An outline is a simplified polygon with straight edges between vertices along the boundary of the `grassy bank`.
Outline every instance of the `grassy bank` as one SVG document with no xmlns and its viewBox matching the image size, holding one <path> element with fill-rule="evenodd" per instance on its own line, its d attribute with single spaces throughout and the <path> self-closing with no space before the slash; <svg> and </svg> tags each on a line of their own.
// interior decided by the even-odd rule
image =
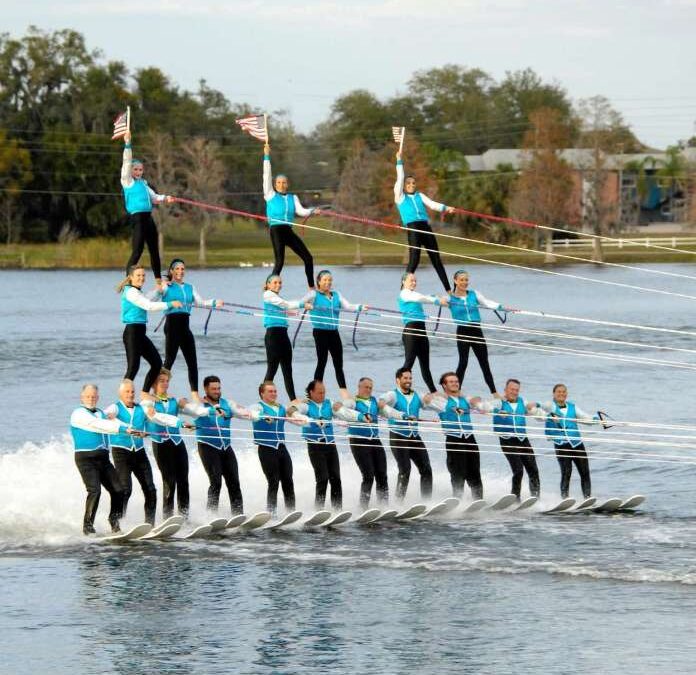
<svg viewBox="0 0 696 675">
<path fill-rule="evenodd" d="M 111 269 L 122 267 L 130 253 L 130 243 L 124 239 L 95 238 L 66 243 L 0 245 L 0 267 L 32 269 Z M 401 265 L 408 249 L 393 243 L 405 243 L 406 238 L 402 232 L 381 231 L 375 228 L 359 227 L 354 233 L 386 240 L 391 243 L 364 241 L 331 232 L 304 231 L 304 239 L 314 256 L 316 263 L 322 265 L 347 265 L 359 263 L 366 265 Z M 266 229 L 247 221 L 235 220 L 219 224 L 208 236 L 206 267 L 260 266 L 273 260 Z M 446 262 L 468 264 L 478 262 L 461 256 L 528 265 L 542 265 L 545 257 L 537 252 L 514 251 L 485 244 L 473 244 L 440 237 L 440 245 Z M 193 225 L 176 223 L 165 232 L 163 263 L 174 256 L 183 258 L 191 268 L 199 266 L 198 230 Z M 605 248 L 605 260 L 613 262 L 695 262 L 692 255 L 636 247 L 620 249 Z M 559 249 L 557 253 L 590 259 L 591 249 Z M 331 224 L 317 219 L 312 225 L 330 228 Z M 297 259 L 290 251 L 286 259 L 289 264 L 298 263 Z M 558 257 L 558 263 L 573 262 Z M 446 229 L 446 233 L 457 234 L 456 230 Z M 686 249 L 696 253 L 696 246 Z"/>
</svg>

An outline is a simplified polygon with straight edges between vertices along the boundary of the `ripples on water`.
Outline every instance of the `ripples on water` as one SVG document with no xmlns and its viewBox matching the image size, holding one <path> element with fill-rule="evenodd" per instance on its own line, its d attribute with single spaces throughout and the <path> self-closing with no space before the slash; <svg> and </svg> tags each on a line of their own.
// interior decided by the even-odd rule
<svg viewBox="0 0 696 675">
<path fill-rule="evenodd" d="M 93 379 L 102 385 L 102 404 L 110 403 L 124 366 L 114 273 L 0 273 L 0 288 L 4 288 L 0 375 L 11 397 L 0 443 L 0 578 L 3 590 L 3 672 L 332 673 L 553 672 L 631 673 L 692 672 L 696 531 L 692 466 L 593 459 L 593 485 L 598 496 L 645 493 L 649 498 L 643 513 L 632 517 L 514 515 L 326 532 L 261 533 L 215 541 L 110 548 L 86 543 L 78 532 L 84 494 L 64 432 L 81 383 Z M 688 399 L 690 372 L 492 346 L 492 363 L 500 388 L 507 376 L 519 377 L 528 399 L 547 399 L 555 381 L 567 381 L 573 398 L 587 409 L 606 408 L 617 418 L 693 425 Z M 694 331 L 687 301 L 617 290 L 479 266 L 473 269 L 473 286 L 511 306 L 634 323 L 657 323 Z M 214 316 L 208 338 L 198 337 L 201 374 L 219 373 L 228 396 L 251 403 L 265 364 L 259 320 L 237 315 Z M 349 380 L 369 373 L 383 390 L 389 387 L 402 354 L 398 336 L 358 331 L 359 352 L 355 353 L 344 335 Z M 336 284 L 351 300 L 392 307 L 398 284 L 396 270 L 336 270 Z M 262 270 L 191 273 L 201 293 L 250 304 L 258 302 Z M 689 338 L 513 317 L 511 325 L 692 348 Z M 263 508 L 265 490 L 257 459 L 238 422 L 240 466 L 247 511 Z M 485 487 L 491 497 L 508 491 L 508 471 L 491 435 L 479 431 Z M 311 509 L 313 478 L 303 447 L 292 444 L 300 508 Z M 295 360 L 297 385 L 311 378 L 315 356 L 309 328 L 302 327 Z M 196 456 L 192 453 L 192 520 L 203 523 L 206 480 Z M 693 355 L 565 342 L 565 346 L 694 362 Z M 345 506 L 353 508 L 360 480 L 350 455 L 342 445 Z M 557 500 L 558 469 L 552 457 L 539 459 L 545 504 Z M 454 342 L 432 340 L 434 374 L 455 366 Z M 445 461 L 432 436 L 431 443 L 437 498 L 448 495 Z M 485 391 L 474 361 L 467 376 L 467 392 Z M 587 269 L 581 273 L 630 282 L 636 279 L 622 272 Z M 289 270 L 287 296 L 300 295 L 300 271 Z M 538 336 L 520 336 L 489 330 L 488 337 L 543 342 Z M 429 267 L 420 276 L 422 291 L 438 291 Z M 635 450 L 685 455 L 694 451 L 644 446 Z M 185 392 L 184 371 L 175 371 L 174 392 Z M 135 496 L 128 518 L 138 520 L 143 499 Z M 537 453 L 548 454 L 548 444 L 537 438 Z M 194 331 L 200 335 L 203 317 L 197 316 Z M 648 284 L 670 289 L 661 278 Z M 106 526 L 102 505 L 97 526 Z M 413 482 L 409 499 L 418 498 Z"/>
</svg>

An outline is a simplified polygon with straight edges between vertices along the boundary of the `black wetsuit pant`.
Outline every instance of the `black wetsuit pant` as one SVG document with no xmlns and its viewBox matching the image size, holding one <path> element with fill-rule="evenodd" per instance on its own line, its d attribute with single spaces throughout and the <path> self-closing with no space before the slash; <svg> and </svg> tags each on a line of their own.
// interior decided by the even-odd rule
<svg viewBox="0 0 696 675">
<path fill-rule="evenodd" d="M 327 488 L 330 483 L 330 498 L 332 507 L 338 510 L 342 509 L 342 488 L 339 459 L 336 446 L 332 443 L 314 443 L 308 442 L 307 446 L 310 461 L 314 470 L 316 483 L 315 496 L 315 505 L 317 509 L 323 509 L 325 505 Z"/>
<path fill-rule="evenodd" d="M 135 450 L 113 446 L 112 451 L 113 463 L 120 483 L 123 489 L 123 503 L 122 516 L 126 516 L 127 506 L 132 493 L 132 482 L 131 473 L 135 476 L 140 485 L 144 495 L 144 508 L 145 522 L 154 525 L 156 508 L 157 494 L 150 463 L 145 449 Z"/>
<path fill-rule="evenodd" d="M 383 504 L 388 501 L 388 484 L 386 454 L 383 446 L 379 438 L 374 438 L 351 436 L 349 440 L 351 451 L 362 475 L 362 479 L 360 491 L 360 506 L 366 509 L 369 504 L 373 483 L 376 484 L 376 493 L 378 502 Z"/>
<path fill-rule="evenodd" d="M 292 369 L 292 346 L 288 334 L 287 328 L 283 327 L 271 327 L 266 329 L 264 341 L 266 349 L 267 361 L 267 369 L 265 377 L 265 381 L 273 381 L 279 366 L 282 370 L 286 391 L 291 401 L 296 399 Z"/>
<path fill-rule="evenodd" d="M 127 361 L 127 368 L 124 378 L 134 380 L 139 370 L 141 357 L 149 363 L 150 368 L 145 378 L 142 391 L 149 392 L 159 374 L 162 367 L 162 360 L 156 348 L 146 334 L 146 324 L 126 324 L 123 334 L 123 340 L 125 348 Z"/>
<path fill-rule="evenodd" d="M 417 221 L 408 224 L 407 228 L 409 249 L 409 259 L 407 267 L 407 272 L 412 273 L 416 271 L 420 263 L 421 251 L 421 246 L 427 250 L 431 263 L 442 283 L 446 291 L 450 292 L 451 286 L 447 274 L 441 259 L 435 234 L 434 234 L 430 225 L 427 221 Z"/>
<path fill-rule="evenodd" d="M 189 325 L 190 314 L 186 313 L 174 313 L 166 316 L 164 330 L 166 341 L 164 368 L 171 370 L 180 349 L 184 357 L 188 371 L 188 379 L 191 391 L 198 391 L 198 367 L 195 340 Z"/>
<path fill-rule="evenodd" d="M 295 495 L 293 477 L 293 467 L 290 455 L 285 445 L 281 444 L 278 448 L 266 446 L 258 446 L 258 453 L 261 466 L 268 483 L 267 496 L 267 510 L 274 514 L 277 509 L 278 489 L 280 484 L 282 488 L 286 510 L 291 511 L 295 509 Z"/>
<path fill-rule="evenodd" d="M 219 502 L 223 478 L 227 487 L 231 506 L 232 515 L 243 513 L 243 502 L 236 457 L 232 448 L 219 449 L 204 443 L 198 442 L 199 455 L 209 480 L 209 486 L 207 500 L 207 508 L 211 511 L 218 511 Z"/>
<path fill-rule="evenodd" d="M 454 497 L 461 498 L 463 494 L 465 483 L 469 485 L 474 500 L 483 499 L 483 489 L 480 471 L 480 457 L 478 445 L 474 436 L 470 435 L 469 437 L 463 438 L 451 436 L 446 436 L 446 449 L 447 453 L 446 464 L 450 474 L 453 493 Z"/>
<path fill-rule="evenodd" d="M 510 466 L 512 471 L 512 482 L 511 493 L 516 495 L 519 501 L 521 493 L 521 488 L 524 471 L 526 470 L 529 482 L 529 489 L 532 496 L 539 496 L 540 492 L 540 482 L 538 469 L 534 451 L 527 437 L 521 440 L 515 437 L 509 438 L 500 438 L 501 447 Z"/>
<path fill-rule="evenodd" d="M 421 497 L 428 500 L 431 496 L 433 480 L 432 471 L 427 450 L 420 436 L 410 437 L 402 436 L 390 430 L 390 447 L 398 467 L 398 472 L 396 490 L 396 496 L 399 501 L 404 501 L 409 482 L 412 462 L 416 465 L 420 473 L 420 483 Z"/>
<path fill-rule="evenodd" d="M 314 287 L 314 269 L 312 256 L 304 242 L 295 232 L 291 225 L 274 225 L 269 227 L 270 236 L 274 254 L 275 264 L 274 262 L 273 274 L 279 275 L 283 268 L 285 260 L 285 248 L 288 247 L 300 257 L 304 264 L 307 281 L 309 287 Z"/>
<path fill-rule="evenodd" d="M 190 497 L 188 476 L 189 470 L 188 453 L 184 441 L 177 443 L 170 439 L 160 443 L 156 442 L 152 443 L 155 458 L 161 473 L 163 490 L 163 519 L 173 516 L 175 495 L 176 495 L 179 515 L 188 516 Z"/>
<path fill-rule="evenodd" d="M 108 520 L 113 530 L 118 530 L 119 521 L 123 508 L 123 491 L 114 467 L 110 462 L 108 449 L 89 451 L 80 451 L 75 453 L 75 462 L 87 491 L 83 524 L 83 531 L 87 534 L 93 531 L 94 522 L 100 499 L 102 485 L 110 493 L 110 508 Z"/>
<path fill-rule="evenodd" d="M 568 443 L 564 443 L 555 446 L 556 454 L 561 472 L 561 482 L 560 486 L 562 499 L 568 497 L 573 464 L 575 464 L 580 476 L 582 493 L 584 498 L 591 497 L 591 484 L 589 462 L 584 443 L 574 448 Z"/>
<path fill-rule="evenodd" d="M 131 266 L 137 264 L 141 257 L 146 243 L 150 257 L 152 271 L 156 279 L 161 278 L 161 265 L 158 244 L 158 233 L 156 225 L 152 217 L 151 212 L 143 212 L 141 213 L 129 214 L 128 219 L 129 224 L 132 228 L 132 252 L 126 266 L 126 274 Z"/>
<path fill-rule="evenodd" d="M 456 331 L 459 360 L 456 370 L 460 383 L 464 383 L 464 377 L 468 363 L 470 350 L 472 350 L 477 359 L 483 375 L 485 382 L 492 394 L 497 391 L 489 363 L 487 346 L 485 340 L 480 324 L 469 324 L 467 325 L 458 325 Z"/>
<path fill-rule="evenodd" d="M 317 359 L 317 363 L 314 375 L 314 379 L 323 381 L 329 353 L 331 355 L 339 388 L 346 389 L 346 382 L 343 367 L 343 347 L 340 335 L 338 330 L 313 329 L 313 335 L 316 349 Z"/>
<path fill-rule="evenodd" d="M 426 385 L 431 393 L 436 391 L 432 375 L 430 370 L 429 353 L 429 343 L 425 323 L 421 321 L 409 322 L 404 328 L 402 334 L 402 340 L 405 352 L 405 359 L 402 367 L 411 370 L 417 358 L 418 360 L 422 377 Z"/>
</svg>

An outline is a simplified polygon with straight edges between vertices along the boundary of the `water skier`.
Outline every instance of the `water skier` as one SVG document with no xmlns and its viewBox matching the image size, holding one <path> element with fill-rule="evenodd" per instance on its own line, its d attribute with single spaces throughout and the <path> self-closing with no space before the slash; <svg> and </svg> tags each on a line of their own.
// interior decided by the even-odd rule
<svg viewBox="0 0 696 675">
<path fill-rule="evenodd" d="M 438 392 L 431 397 L 426 407 L 437 411 L 445 437 L 446 463 L 451 479 L 453 497 L 462 498 L 465 483 L 469 485 L 473 500 L 483 499 L 483 489 L 480 470 L 480 455 L 471 420 L 471 409 L 477 407 L 481 402 L 480 397 L 467 397 L 462 393 L 458 376 L 453 372 L 445 372 L 439 380 L 443 393 Z"/>
<path fill-rule="evenodd" d="M 108 519 L 112 532 L 116 533 L 120 532 L 119 520 L 123 509 L 123 491 L 115 469 L 109 458 L 109 434 L 129 433 L 128 427 L 118 420 L 109 419 L 97 406 L 99 398 L 99 391 L 97 385 L 87 384 L 82 387 L 80 398 L 81 405 L 72 412 L 70 419 L 70 429 L 74 445 L 76 465 L 87 491 L 83 521 L 83 534 L 88 535 L 95 533 L 94 522 L 100 499 L 102 484 L 110 496 L 110 509 Z"/>
</svg>

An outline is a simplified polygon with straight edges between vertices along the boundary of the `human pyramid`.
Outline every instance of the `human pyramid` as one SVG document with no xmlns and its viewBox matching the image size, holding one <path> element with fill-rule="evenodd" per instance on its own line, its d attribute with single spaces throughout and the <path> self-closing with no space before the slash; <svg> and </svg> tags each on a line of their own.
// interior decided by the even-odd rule
<svg viewBox="0 0 696 675">
<path fill-rule="evenodd" d="M 352 304 L 333 285 L 333 274 L 324 268 L 315 277 L 313 256 L 292 227 L 296 217 L 307 218 L 321 211 L 303 206 L 284 175 L 272 175 L 270 145 L 264 144 L 263 187 L 269 233 L 276 264 L 265 282 L 262 307 L 267 365 L 256 402 L 245 407 L 222 395 L 221 378 L 210 374 L 203 379 L 204 396 L 200 397 L 196 344 L 188 322 L 193 307 L 225 311 L 222 299 L 204 299 L 187 280 L 184 260 L 174 259 L 162 279 L 156 224 L 152 217 L 153 205 L 173 202 L 176 198 L 155 193 L 143 176 L 143 162 L 133 159 L 130 130 L 125 133 L 121 181 L 128 218 L 134 233 L 126 277 L 119 287 L 127 368 L 115 403 L 103 410 L 98 407 L 99 391 L 96 384 L 85 384 L 70 420 L 76 464 L 87 491 L 82 531 L 92 535 L 102 486 L 111 494 L 109 521 L 113 532 L 118 532 L 131 494 L 134 475 L 144 492 L 146 523 L 155 524 L 157 493 L 144 439 L 150 437 L 155 458 L 163 478 L 163 519 L 173 516 L 175 498 L 179 513 L 186 518 L 189 509 L 188 452 L 181 429 L 195 433 L 199 455 L 209 480 L 207 509 L 217 512 L 223 479 L 227 487 L 232 514 L 243 514 L 243 500 L 231 430 L 232 417 L 249 422 L 267 485 L 267 509 L 276 514 L 279 486 L 288 512 L 295 508 L 292 458 L 286 446 L 286 423 L 300 426 L 316 479 L 315 506 L 323 510 L 329 486 L 332 510 L 342 510 L 341 470 L 333 425 L 345 426 L 352 454 L 362 475 L 359 501 L 364 510 L 369 506 L 373 485 L 380 505 L 389 503 L 386 454 L 380 438 L 380 418 L 387 421 L 390 449 L 398 467 L 395 496 L 402 503 L 407 492 L 412 462 L 419 471 L 421 498 L 431 498 L 433 481 L 428 451 L 418 429 L 423 409 L 436 412 L 444 438 L 453 495 L 460 499 L 467 484 L 475 501 L 483 498 L 479 451 L 471 417 L 474 412 L 489 414 L 512 472 L 512 492 L 519 502 L 525 470 L 533 498 L 540 495 L 539 471 L 526 426 L 529 417 L 539 419 L 554 446 L 561 471 L 561 497 L 568 497 L 573 464 L 579 472 L 583 497 L 591 497 L 589 462 L 578 424 L 604 424 L 601 414 L 589 415 L 568 399 L 567 386 L 557 383 L 548 402 L 526 402 L 520 395 L 520 381 L 508 378 L 502 393 L 497 393 L 481 323 L 481 309 L 515 312 L 470 288 L 468 272 L 458 269 L 450 285 L 426 211 L 450 213 L 453 209 L 418 192 L 414 176 L 405 176 L 401 148 L 396 155 L 395 202 L 408 237 L 409 259 L 397 299 L 405 355 L 403 364 L 395 373 L 395 387 L 375 397 L 373 379 L 362 376 L 351 394 L 344 375 L 342 342 L 339 330 L 341 312 L 369 312 L 367 304 Z M 457 368 L 441 375 L 438 390 L 430 370 L 425 304 L 448 309 L 456 326 Z M 301 311 L 310 317 L 317 354 L 316 370 L 302 397 L 296 395 L 292 367 L 293 346 L 288 334 L 289 317 Z M 289 301 L 281 296 L 286 247 L 291 249 L 303 262 L 309 290 L 303 298 Z M 442 295 L 425 295 L 416 290 L 421 248 L 425 248 L 446 292 Z M 465 396 L 461 389 L 471 349 L 475 353 L 491 397 Z M 190 398 L 175 398 L 169 394 L 170 373 L 180 350 L 187 364 Z M 165 361 L 147 336 L 148 312 L 164 312 Z M 331 355 L 340 395 L 336 400 L 327 398 L 323 375 Z M 145 268 L 138 263 L 146 244 L 157 287 L 148 295 L 144 294 Z M 134 381 L 142 358 L 150 364 L 137 403 Z M 428 393 L 414 391 L 412 369 L 417 360 Z M 280 403 L 274 379 L 280 367 L 289 404 Z"/>
</svg>

